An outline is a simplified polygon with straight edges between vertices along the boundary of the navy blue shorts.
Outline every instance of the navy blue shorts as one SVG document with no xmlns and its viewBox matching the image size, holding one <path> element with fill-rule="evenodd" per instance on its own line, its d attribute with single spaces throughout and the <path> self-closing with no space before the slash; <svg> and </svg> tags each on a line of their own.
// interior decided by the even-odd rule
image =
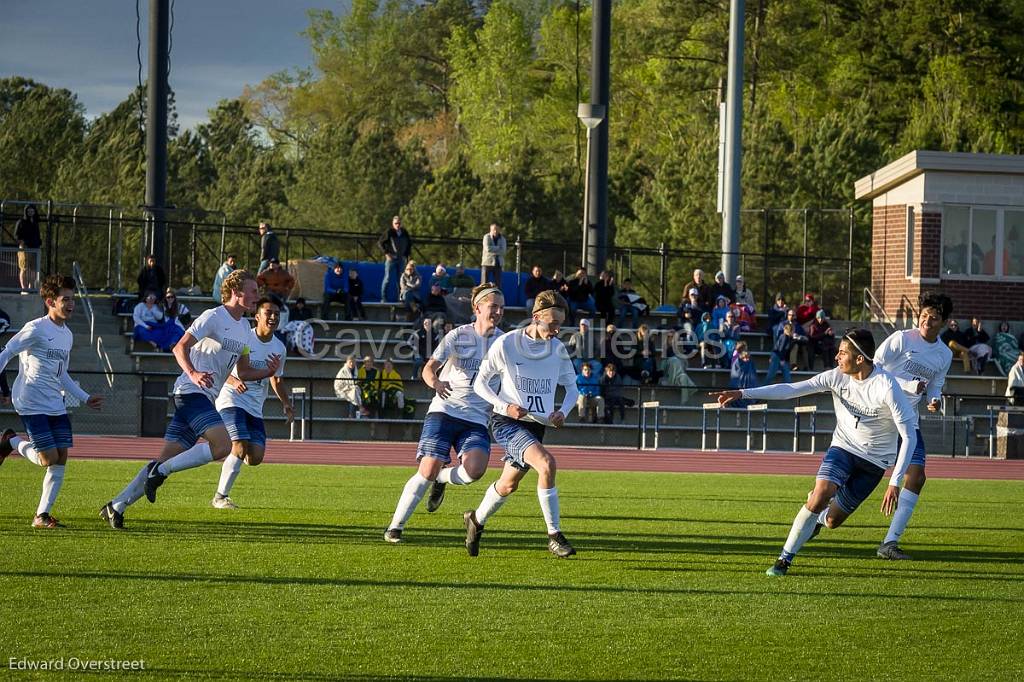
<svg viewBox="0 0 1024 682">
<path fill-rule="evenodd" d="M 219 411 L 221 418 L 232 442 L 246 441 L 254 445 L 265 447 L 266 439 L 265 425 L 263 419 L 252 415 L 242 408 L 234 407 L 228 407 Z"/>
<path fill-rule="evenodd" d="M 71 448 L 73 444 L 72 429 L 71 423 L 67 414 L 59 415 L 52 415 L 39 414 L 35 415 L 22 415 L 21 418 L 29 439 L 36 450 L 40 452 L 61 448 Z"/>
<path fill-rule="evenodd" d="M 926 458 L 925 445 L 920 428 L 916 428 L 916 446 L 912 454 L 910 464 L 918 465 L 925 468 L 926 462 Z M 897 447 L 897 451 L 902 444 L 902 438 L 898 438 Z"/>
<path fill-rule="evenodd" d="M 885 470 L 864 459 L 832 445 L 827 451 L 817 473 L 817 479 L 829 481 L 839 486 L 834 499 L 837 505 L 848 514 L 852 514 L 872 493 L 885 474 Z"/>
<path fill-rule="evenodd" d="M 175 412 L 165 431 L 165 440 L 179 443 L 187 449 L 195 445 L 201 435 L 211 428 L 217 426 L 223 426 L 223 420 L 210 399 L 202 394 L 192 393 L 174 396 Z"/>
<path fill-rule="evenodd" d="M 502 460 L 509 463 L 515 468 L 526 472 L 531 468 L 525 461 L 524 456 L 527 449 L 535 443 L 542 443 L 545 430 L 545 426 L 534 422 L 522 421 L 499 415 L 492 415 L 490 425 L 494 440 L 504 448 L 505 454 Z"/>
<path fill-rule="evenodd" d="M 450 451 L 454 448 L 460 460 L 466 452 L 476 449 L 481 450 L 489 457 L 491 441 L 487 429 L 483 425 L 460 419 L 438 412 L 426 414 L 418 445 L 416 457 L 418 462 L 424 455 L 437 459 L 447 465 L 451 462 Z"/>
</svg>

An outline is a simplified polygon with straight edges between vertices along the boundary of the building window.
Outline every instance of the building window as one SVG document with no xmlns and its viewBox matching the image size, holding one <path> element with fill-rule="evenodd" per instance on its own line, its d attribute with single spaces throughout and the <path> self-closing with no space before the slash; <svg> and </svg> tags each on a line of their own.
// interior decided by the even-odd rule
<svg viewBox="0 0 1024 682">
<path fill-rule="evenodd" d="M 905 242 L 906 264 L 906 277 L 912 277 L 914 274 L 914 232 L 915 212 L 913 206 L 907 206 L 906 215 L 906 235 Z"/>
<path fill-rule="evenodd" d="M 941 248 L 943 275 L 957 277 L 1024 277 L 1024 207 L 1012 209 L 947 205 L 943 211 Z"/>
</svg>

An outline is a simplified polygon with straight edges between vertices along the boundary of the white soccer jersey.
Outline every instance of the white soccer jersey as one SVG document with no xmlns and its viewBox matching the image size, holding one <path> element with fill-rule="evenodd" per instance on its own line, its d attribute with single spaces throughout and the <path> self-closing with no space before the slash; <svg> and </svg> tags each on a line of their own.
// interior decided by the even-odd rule
<svg viewBox="0 0 1024 682">
<path fill-rule="evenodd" d="M 19 372 L 12 388 L 12 402 L 19 415 L 64 415 L 66 411 L 62 390 L 66 391 L 84 403 L 90 396 L 68 375 L 68 362 L 73 343 L 73 336 L 67 326 L 54 323 L 47 315 L 28 322 L 8 343 L 0 353 L 0 373 L 16 354 L 19 358 Z"/>
<path fill-rule="evenodd" d="M 895 467 L 889 484 L 899 486 L 909 462 L 909 455 L 916 443 L 915 426 L 916 414 L 893 376 L 876 366 L 870 376 L 862 381 L 844 374 L 837 368 L 821 373 L 808 380 L 791 384 L 778 384 L 742 390 L 743 399 L 785 400 L 825 392 L 832 392 L 837 423 L 832 444 L 883 468 Z M 902 437 L 903 443 L 897 448 L 897 437 Z"/>
<path fill-rule="evenodd" d="M 575 405 L 578 395 L 575 372 L 567 351 L 560 340 L 535 340 L 526 335 L 525 330 L 517 330 L 503 335 L 492 345 L 482 363 L 474 384 L 474 390 L 492 404 L 496 414 L 507 415 L 507 406 L 513 404 L 525 408 L 532 420 L 547 424 L 547 415 L 557 410 L 567 417 Z M 566 393 L 561 406 L 555 407 L 556 387 L 562 385 Z M 496 393 L 490 385 L 495 377 L 500 377 L 500 387 Z"/>
<path fill-rule="evenodd" d="M 428 413 L 440 412 L 456 418 L 486 426 L 491 412 L 491 404 L 473 390 L 473 382 L 485 356 L 496 340 L 502 335 L 502 331 L 497 329 L 488 337 L 481 337 L 471 323 L 455 328 L 446 335 L 432 354 L 431 359 L 443 365 L 438 378 L 449 383 L 451 390 L 446 400 L 435 394 L 428 409 Z M 497 385 L 497 378 L 492 383 L 492 387 Z"/>
<path fill-rule="evenodd" d="M 269 378 L 246 382 L 246 392 L 240 393 L 226 381 L 217 398 L 215 405 L 218 410 L 230 407 L 241 408 L 254 417 L 263 418 L 263 406 L 268 394 Z M 259 369 L 266 369 L 268 360 L 272 355 L 280 355 L 281 363 L 274 376 L 283 377 L 286 354 L 286 346 L 273 334 L 269 342 L 262 342 L 252 330 L 249 342 L 249 361 L 252 368 Z M 231 374 L 238 378 L 237 366 L 232 369 Z"/>
<path fill-rule="evenodd" d="M 206 388 L 199 387 L 183 372 L 176 381 L 173 390 L 174 395 L 195 394 L 204 394 L 212 401 L 216 400 L 221 389 L 240 356 L 249 351 L 249 342 L 252 336 L 250 324 L 244 317 L 236 321 L 222 305 L 202 313 L 186 331 L 199 341 L 190 350 L 190 359 L 197 372 L 210 372 L 213 376 L 213 386 Z"/>
<path fill-rule="evenodd" d="M 915 412 L 916 423 L 917 408 L 922 398 L 916 391 L 917 382 L 924 381 L 928 384 L 925 394 L 929 402 L 941 399 L 942 388 L 953 357 L 951 349 L 939 340 L 931 344 L 925 340 L 917 329 L 895 331 L 877 348 L 874 358 L 875 365 L 884 369 L 895 377 Z"/>
</svg>

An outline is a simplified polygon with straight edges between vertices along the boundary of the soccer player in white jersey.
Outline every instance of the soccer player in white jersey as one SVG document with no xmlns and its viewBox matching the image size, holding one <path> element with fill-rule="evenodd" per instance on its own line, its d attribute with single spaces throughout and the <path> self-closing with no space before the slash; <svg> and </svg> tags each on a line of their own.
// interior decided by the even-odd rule
<svg viewBox="0 0 1024 682">
<path fill-rule="evenodd" d="M 917 329 L 894 331 L 876 350 L 874 358 L 875 365 L 884 369 L 894 376 L 914 410 L 915 417 L 916 443 L 899 497 L 899 503 L 885 538 L 876 552 L 879 557 L 894 560 L 911 559 L 897 544 L 909 522 L 925 482 L 926 450 L 918 422 L 918 407 L 923 395 L 927 400 L 927 410 L 938 413 L 941 403 L 941 392 L 953 358 L 952 350 L 938 338 L 952 312 L 952 300 L 943 293 L 924 293 L 920 299 L 920 310 Z"/>
<path fill-rule="evenodd" d="M 577 401 L 576 375 L 567 351 L 557 335 L 568 311 L 567 303 L 557 292 L 547 291 L 536 296 L 532 312 L 532 321 L 526 328 L 505 334 L 494 343 L 485 357 L 474 383 L 474 390 L 493 405 L 491 427 L 494 438 L 505 450 L 503 470 L 497 482 L 489 486 L 478 508 L 464 512 L 467 550 L 471 557 L 478 555 L 480 538 L 486 523 L 516 489 L 531 467 L 538 472 L 537 494 L 547 528 L 550 551 L 561 559 L 577 553 L 561 531 L 555 457 L 542 444 L 545 426 L 561 427 Z M 555 409 L 556 387 L 561 385 L 565 393 L 561 406 Z M 491 381 L 500 376 L 500 389 L 496 393 Z"/>
<path fill-rule="evenodd" d="M 66 324 L 74 310 L 74 283 L 71 278 L 52 274 L 43 281 L 39 291 L 46 308 L 46 315 L 28 322 L 0 352 L 0 374 L 15 356 L 19 356 L 19 372 L 13 387 L 12 402 L 26 430 L 27 439 L 22 439 L 10 428 L 0 436 L 0 464 L 15 450 L 27 460 L 46 469 L 40 502 L 32 523 L 32 527 L 52 529 L 63 525 L 50 513 L 62 486 L 69 449 L 73 444 L 72 429 L 65 405 L 65 393 L 95 409 L 102 406 L 102 397 L 89 395 L 68 374 L 68 364 L 73 342 L 72 334 Z"/>
<path fill-rule="evenodd" d="M 405 525 L 428 488 L 432 486 L 426 509 L 430 512 L 437 511 L 443 500 L 447 484 L 468 485 L 479 479 L 486 470 L 490 453 L 490 439 L 487 428 L 492 406 L 473 390 L 473 382 L 487 351 L 502 333 L 497 327 L 503 315 L 504 299 L 501 289 L 487 282 L 471 291 L 471 302 L 476 318 L 474 322 L 455 328 L 445 336 L 423 368 L 421 375 L 425 384 L 435 391 L 424 422 L 417 450 L 418 469 L 405 485 L 390 524 L 384 534 L 384 540 L 399 544 Z M 461 463 L 456 467 L 446 466 L 451 463 L 450 451 L 454 448 Z"/>
<path fill-rule="evenodd" d="M 266 368 L 270 357 L 280 357 L 280 366 L 271 378 L 245 382 L 238 378 L 237 365 L 221 389 L 215 405 L 221 416 L 231 441 L 231 454 L 225 458 L 217 491 L 212 501 L 212 507 L 223 509 L 238 509 L 230 497 L 230 492 L 244 462 L 251 466 L 258 466 L 265 456 L 266 434 L 263 419 L 263 408 L 267 395 L 268 383 L 283 406 L 284 414 L 290 424 L 294 418 L 293 406 L 285 391 L 282 378 L 287 350 L 284 345 L 274 334 L 280 320 L 280 306 L 275 299 L 264 297 L 256 303 L 254 338 L 250 340 L 249 365 L 255 369 Z"/>
<path fill-rule="evenodd" d="M 115 529 L 122 529 L 125 509 L 144 495 L 154 503 L 157 489 L 170 474 L 222 459 L 231 453 L 231 440 L 214 402 L 228 376 L 237 363 L 237 375 L 244 381 L 257 381 L 274 375 L 280 364 L 280 357 L 270 356 L 265 368 L 257 369 L 250 365 L 248 357 L 252 335 L 250 323 L 242 316 L 253 309 L 259 295 L 255 277 L 243 270 L 236 270 L 223 279 L 221 296 L 224 305 L 205 311 L 195 320 L 172 351 L 182 371 L 174 386 L 175 413 L 165 432 L 165 442 L 159 458 L 146 464 L 120 494 L 101 508 L 100 515 Z M 197 443 L 201 436 L 206 442 Z"/>
<path fill-rule="evenodd" d="M 785 576 L 800 547 L 823 527 L 834 528 L 839 526 L 867 499 L 883 478 L 886 468 L 894 466 L 881 507 L 883 514 L 890 515 L 898 504 L 899 489 L 916 443 L 915 413 L 892 375 L 873 365 L 874 341 L 870 330 L 856 329 L 844 335 L 836 356 L 837 367 L 803 382 L 713 393 L 723 407 L 737 399 L 785 400 L 823 392 L 832 392 L 837 424 L 832 441 L 820 465 L 815 486 L 797 515 L 779 558 L 767 572 L 769 576 Z"/>
</svg>

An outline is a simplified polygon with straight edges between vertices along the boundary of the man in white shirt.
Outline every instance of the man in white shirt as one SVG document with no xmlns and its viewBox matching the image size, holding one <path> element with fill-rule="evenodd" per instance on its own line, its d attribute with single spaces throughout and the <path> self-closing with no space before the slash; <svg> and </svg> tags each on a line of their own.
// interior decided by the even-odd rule
<svg viewBox="0 0 1024 682">
<path fill-rule="evenodd" d="M 244 462 L 251 466 L 257 466 L 263 461 L 266 443 L 266 433 L 263 418 L 263 408 L 268 392 L 268 383 L 281 403 L 288 423 L 294 420 L 294 408 L 284 388 L 283 377 L 286 353 L 285 345 L 274 335 L 280 319 L 280 305 L 273 299 L 265 297 L 256 302 L 255 325 L 250 343 L 249 364 L 254 369 L 265 369 L 272 358 L 280 358 L 280 364 L 272 377 L 251 381 L 244 381 L 239 378 L 237 364 L 228 377 L 217 398 L 215 404 L 231 439 L 231 453 L 225 458 L 217 490 L 212 502 L 213 507 L 221 509 L 238 509 L 230 497 L 230 492 Z"/>
<path fill-rule="evenodd" d="M 66 324 L 74 310 L 74 280 L 62 275 L 52 275 L 45 278 L 39 291 L 46 308 L 46 315 L 28 322 L 0 352 L 0 374 L 15 356 L 19 356 L 19 372 L 12 391 L 12 402 L 25 427 L 28 439 L 21 439 L 9 428 L 0 437 L 0 464 L 15 450 L 32 463 L 46 468 L 41 498 L 32 527 L 51 529 L 64 525 L 50 514 L 63 483 L 68 451 L 73 445 L 72 429 L 65 405 L 66 394 L 96 410 L 102 406 L 102 397 L 89 395 L 68 374 L 68 363 L 74 338 Z"/>
<path fill-rule="evenodd" d="M 769 576 L 784 576 L 802 545 L 824 527 L 837 528 L 869 497 L 890 466 L 894 467 L 881 507 L 884 514 L 889 516 L 898 505 L 899 488 L 916 444 L 915 413 L 893 376 L 872 364 L 875 347 L 871 331 L 857 328 L 844 335 L 836 358 L 838 366 L 803 382 L 712 393 L 723 407 L 738 399 L 786 400 L 822 392 L 832 392 L 837 423 L 832 442 L 818 470 L 815 486 L 797 515 L 779 558 L 767 572 Z"/>
<path fill-rule="evenodd" d="M 536 297 L 532 313 L 532 321 L 526 328 L 505 334 L 491 346 L 474 381 L 474 390 L 492 405 L 491 429 L 494 438 L 505 450 L 503 470 L 497 482 L 489 486 L 479 507 L 464 513 L 467 552 L 472 556 L 478 555 L 480 538 L 487 521 L 505 502 L 531 467 L 538 472 L 537 494 L 547 528 L 550 552 L 563 559 L 577 553 L 561 531 L 558 491 L 555 485 L 556 460 L 542 444 L 545 426 L 561 427 L 576 403 L 578 396 L 575 371 L 564 345 L 556 338 L 568 312 L 568 306 L 564 298 L 555 291 L 544 291 Z M 555 409 L 556 386 L 562 386 L 565 394 L 561 406 Z M 500 389 L 495 392 L 491 381 L 500 377 Z"/>
<path fill-rule="evenodd" d="M 503 315 L 504 298 L 499 288 L 488 282 L 474 288 L 471 293 L 471 302 L 476 317 L 475 322 L 455 328 L 444 337 L 424 366 L 421 375 L 425 384 L 435 391 L 424 422 L 417 450 L 418 469 L 405 485 L 392 519 L 383 537 L 389 543 L 400 543 L 405 524 L 430 486 L 431 492 L 427 505 L 428 512 L 435 512 L 443 502 L 447 484 L 468 485 L 479 479 L 486 470 L 490 453 L 490 439 L 487 428 L 492 405 L 474 391 L 473 382 L 489 349 L 502 333 L 497 327 Z M 449 466 L 451 449 L 456 450 L 460 463 L 457 467 Z"/>
<path fill-rule="evenodd" d="M 159 457 L 145 465 L 120 494 L 101 508 L 99 515 L 115 529 L 122 529 L 124 511 L 144 494 L 150 502 L 155 502 L 157 489 L 170 474 L 222 459 L 231 453 L 231 440 L 214 402 L 228 376 L 237 365 L 237 375 L 244 381 L 256 381 L 274 376 L 280 364 L 280 356 L 270 356 L 264 369 L 252 368 L 248 357 L 252 332 L 248 321 L 242 316 L 253 309 L 259 295 L 255 278 L 245 270 L 236 270 L 227 276 L 222 285 L 222 305 L 205 311 L 193 323 L 172 352 L 183 371 L 173 386 L 175 413 L 165 432 L 165 442 Z M 201 436 L 206 442 L 197 443 Z"/>
<path fill-rule="evenodd" d="M 916 438 L 916 446 L 912 454 L 898 506 L 882 544 L 876 549 L 877 557 L 893 560 L 911 559 L 899 546 L 898 542 L 910 520 L 926 479 L 925 472 L 926 459 L 925 446 L 919 426 L 918 406 L 923 395 L 927 398 L 927 409 L 933 413 L 939 411 L 943 386 L 953 358 L 952 350 L 938 339 L 952 312 L 952 300 L 947 295 L 939 293 L 926 293 L 921 296 L 918 325 L 916 329 L 895 331 L 875 351 L 874 363 L 894 376 L 914 411 Z"/>
</svg>

